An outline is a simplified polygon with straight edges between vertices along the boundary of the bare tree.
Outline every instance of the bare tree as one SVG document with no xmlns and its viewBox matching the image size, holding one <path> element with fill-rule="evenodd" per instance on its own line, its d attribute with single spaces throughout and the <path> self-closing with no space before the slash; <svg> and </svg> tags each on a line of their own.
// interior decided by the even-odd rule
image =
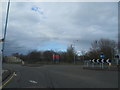
<svg viewBox="0 0 120 90">
<path fill-rule="evenodd" d="M 96 40 L 91 43 L 91 48 L 89 49 L 93 52 L 91 53 L 94 53 L 95 56 L 93 57 L 98 58 L 99 54 L 100 56 L 101 51 L 105 56 L 107 58 L 113 59 L 114 56 L 116 52 L 115 47 L 116 49 L 117 45 L 115 41 L 114 40 L 106 39 L 103 38 L 97 41 L 98 40 Z"/>
<path fill-rule="evenodd" d="M 67 55 L 67 61 L 69 62 L 73 62 L 75 54 L 76 54 L 74 49 L 72 45 L 71 46 L 67 48 L 66 57 Z"/>
</svg>

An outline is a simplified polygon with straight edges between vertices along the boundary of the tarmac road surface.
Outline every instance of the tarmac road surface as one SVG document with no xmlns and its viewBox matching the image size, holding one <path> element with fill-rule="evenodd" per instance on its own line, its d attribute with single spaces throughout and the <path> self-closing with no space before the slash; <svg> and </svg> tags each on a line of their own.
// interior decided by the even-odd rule
<svg viewBox="0 0 120 90">
<path fill-rule="evenodd" d="M 37 65 L 37 67 L 33 66 L 25 66 L 14 64 L 4 64 L 3 66 L 4 68 L 8 68 L 14 70 L 16 72 L 16 76 L 12 77 L 14 78 L 3 88 L 118 88 L 118 72 L 116 71 L 104 71 L 86 70 L 81 67 L 83 66 L 77 65 Z"/>
</svg>

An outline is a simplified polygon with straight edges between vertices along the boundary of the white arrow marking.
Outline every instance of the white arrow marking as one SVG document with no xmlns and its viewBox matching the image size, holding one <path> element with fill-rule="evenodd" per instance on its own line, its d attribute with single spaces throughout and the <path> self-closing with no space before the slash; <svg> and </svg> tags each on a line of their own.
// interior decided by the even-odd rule
<svg viewBox="0 0 120 90">
<path fill-rule="evenodd" d="M 37 82 L 33 80 L 29 80 L 29 82 L 34 83 L 36 84 Z"/>
</svg>

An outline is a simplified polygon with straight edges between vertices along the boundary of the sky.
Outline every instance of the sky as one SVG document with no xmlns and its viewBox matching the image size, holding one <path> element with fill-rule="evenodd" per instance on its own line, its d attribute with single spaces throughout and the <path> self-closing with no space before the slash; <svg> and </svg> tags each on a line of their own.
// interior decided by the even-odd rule
<svg viewBox="0 0 120 90">
<path fill-rule="evenodd" d="M 26 53 L 33 50 L 49 50 L 62 51 L 66 51 L 67 47 L 71 45 L 72 44 L 75 48 L 76 51 L 88 51 L 91 46 L 91 42 L 95 40 L 99 40 L 101 38 L 106 38 L 117 41 L 118 37 L 118 3 L 116 2 L 11 2 L 10 7 L 9 18 L 7 32 L 5 46 L 5 55 L 10 55 L 17 52 L 25 54 Z M 2 37 L 4 30 L 5 19 L 7 3 L 5 2 L 3 3 L 2 4 L 2 9 L 0 13 L 1 14 L 0 19 L 2 19 L 0 27 L 2 29 L 0 32 L 0 37 Z"/>
</svg>

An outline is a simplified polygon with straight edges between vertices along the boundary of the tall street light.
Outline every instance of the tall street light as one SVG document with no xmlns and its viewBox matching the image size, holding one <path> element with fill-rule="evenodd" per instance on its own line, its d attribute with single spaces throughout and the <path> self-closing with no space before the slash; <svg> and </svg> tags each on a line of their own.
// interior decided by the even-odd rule
<svg viewBox="0 0 120 90">
<path fill-rule="evenodd" d="M 7 28 L 8 22 L 9 9 L 10 5 L 10 0 L 8 2 L 7 11 L 5 24 L 4 35 L 2 41 L 3 42 L 2 45 L 3 43 L 2 48 L 2 57 L 4 55 L 4 51 L 5 41 Z"/>
<path fill-rule="evenodd" d="M 74 40 L 76 41 L 73 41 L 74 45 L 74 64 L 76 64 L 76 59 L 75 54 L 76 56 L 75 51 L 75 43 L 79 41 L 78 40 Z"/>
</svg>

